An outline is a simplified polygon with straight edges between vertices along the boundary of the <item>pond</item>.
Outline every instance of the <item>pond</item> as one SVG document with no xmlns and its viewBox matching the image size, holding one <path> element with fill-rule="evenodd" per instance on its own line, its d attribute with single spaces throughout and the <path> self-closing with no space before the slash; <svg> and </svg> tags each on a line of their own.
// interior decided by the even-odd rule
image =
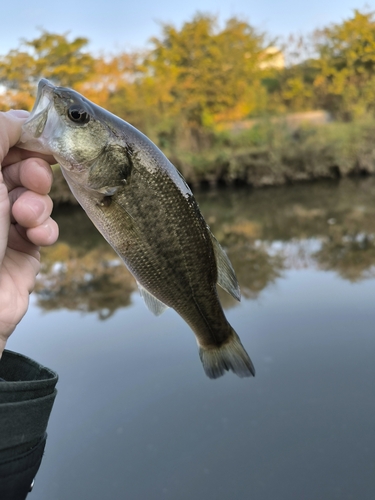
<svg viewBox="0 0 375 500">
<path fill-rule="evenodd" d="M 29 499 L 48 500 L 156 499 L 175 500 L 241 499 L 322 500 L 374 499 L 375 484 L 375 178 L 254 190 L 219 190 L 196 194 L 205 218 L 231 258 L 241 286 L 243 300 L 238 304 L 224 293 L 220 295 L 227 316 L 252 359 L 257 371 L 255 378 L 241 379 L 230 373 L 217 380 L 207 379 L 200 364 L 194 334 L 172 309 L 156 318 L 147 310 L 129 273 L 78 207 L 55 211 L 62 232 L 58 243 L 43 252 L 43 265 L 29 311 L 8 343 L 8 348 L 26 354 L 59 373 L 58 393 L 49 424 L 46 452 Z"/>
</svg>

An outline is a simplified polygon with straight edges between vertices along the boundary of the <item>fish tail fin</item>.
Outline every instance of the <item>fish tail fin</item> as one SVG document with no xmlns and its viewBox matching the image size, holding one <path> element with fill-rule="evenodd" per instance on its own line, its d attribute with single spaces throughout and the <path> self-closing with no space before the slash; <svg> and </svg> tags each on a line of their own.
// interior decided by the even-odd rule
<svg viewBox="0 0 375 500">
<path fill-rule="evenodd" d="M 225 372 L 231 370 L 238 376 L 242 378 L 245 377 L 255 376 L 255 369 L 252 362 L 235 331 L 232 329 L 231 334 L 228 341 L 217 347 L 213 346 L 206 347 L 202 346 L 199 346 L 199 355 L 203 365 L 204 370 L 207 376 L 212 379 L 216 379 L 225 374 Z"/>
</svg>

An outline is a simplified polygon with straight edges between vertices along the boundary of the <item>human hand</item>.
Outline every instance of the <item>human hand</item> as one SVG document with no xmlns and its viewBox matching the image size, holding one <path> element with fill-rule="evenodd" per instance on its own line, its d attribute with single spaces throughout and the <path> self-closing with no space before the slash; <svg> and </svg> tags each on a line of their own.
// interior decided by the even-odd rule
<svg viewBox="0 0 375 500">
<path fill-rule="evenodd" d="M 52 172 L 49 164 L 55 163 L 54 158 L 18 149 L 15 145 L 20 138 L 22 125 L 28 115 L 27 111 L 11 111 L 0 114 L 0 272 L 0 357 L 5 347 L 6 341 L 26 312 L 29 304 L 29 296 L 35 285 L 35 279 L 40 267 L 39 247 L 53 244 L 58 236 L 58 228 L 56 222 L 51 219 L 52 201 L 48 195 L 52 182 Z"/>
</svg>

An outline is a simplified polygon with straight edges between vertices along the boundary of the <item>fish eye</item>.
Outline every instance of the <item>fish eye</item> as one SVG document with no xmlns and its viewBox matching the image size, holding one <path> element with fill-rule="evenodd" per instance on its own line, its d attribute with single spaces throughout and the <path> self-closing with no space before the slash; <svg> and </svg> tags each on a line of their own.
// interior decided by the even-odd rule
<svg viewBox="0 0 375 500">
<path fill-rule="evenodd" d="M 78 105 L 72 105 L 68 110 L 67 114 L 70 120 L 78 124 L 83 124 L 88 123 L 90 119 L 90 115 L 81 107 Z"/>
</svg>

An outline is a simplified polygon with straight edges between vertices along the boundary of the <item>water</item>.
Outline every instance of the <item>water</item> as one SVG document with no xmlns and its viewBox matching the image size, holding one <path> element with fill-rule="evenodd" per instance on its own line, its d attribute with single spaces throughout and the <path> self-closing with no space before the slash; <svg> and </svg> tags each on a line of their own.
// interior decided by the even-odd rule
<svg viewBox="0 0 375 500">
<path fill-rule="evenodd" d="M 197 195 L 207 221 L 229 254 L 238 275 L 243 294 L 241 305 L 222 293 L 228 319 L 239 334 L 257 369 L 256 379 L 240 379 L 229 373 L 215 382 L 206 378 L 199 361 L 195 339 L 186 324 L 170 309 L 157 319 L 146 309 L 129 275 L 78 208 L 55 214 L 62 231 L 59 243 L 45 252 L 43 269 L 28 313 L 8 343 L 9 348 L 31 356 L 59 373 L 58 395 L 49 423 L 46 453 L 30 498 L 41 500 L 157 499 L 176 500 L 241 499 L 314 500 L 373 500 L 375 492 L 375 362 L 375 180 L 367 180 L 303 185 L 257 191 L 217 191 Z"/>
</svg>

